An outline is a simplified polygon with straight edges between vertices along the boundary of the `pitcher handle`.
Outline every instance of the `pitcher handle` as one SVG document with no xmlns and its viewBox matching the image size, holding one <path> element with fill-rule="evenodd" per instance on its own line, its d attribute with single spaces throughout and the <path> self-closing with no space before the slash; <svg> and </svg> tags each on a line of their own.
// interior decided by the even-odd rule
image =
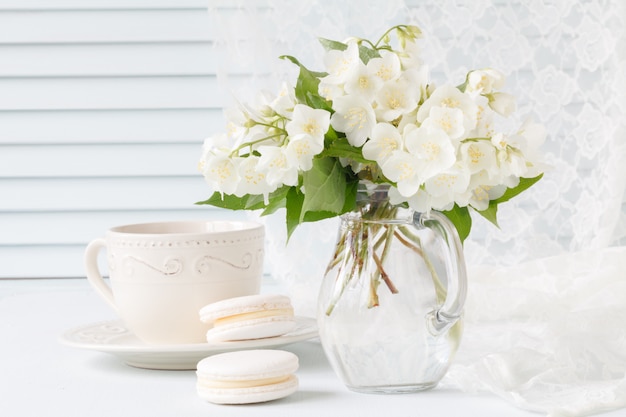
<svg viewBox="0 0 626 417">
<path fill-rule="evenodd" d="M 450 329 L 461 317 L 467 294 L 467 277 L 466 266 L 463 251 L 463 247 L 456 229 L 450 221 L 442 213 L 435 211 L 431 211 L 423 221 L 424 226 L 438 231 L 444 239 L 451 252 L 450 262 L 446 262 L 446 270 L 449 278 L 447 288 L 447 293 L 445 301 L 438 309 L 434 310 L 427 315 L 428 326 L 430 331 L 433 335 L 440 335 Z M 427 223 L 434 222 L 439 227 L 432 227 Z"/>
<path fill-rule="evenodd" d="M 97 261 L 100 250 L 106 247 L 106 243 L 105 239 L 99 238 L 91 241 L 85 249 L 84 260 L 87 278 L 90 283 L 94 288 L 111 307 L 117 312 L 117 308 L 111 288 L 106 284 L 99 270 Z"/>
</svg>

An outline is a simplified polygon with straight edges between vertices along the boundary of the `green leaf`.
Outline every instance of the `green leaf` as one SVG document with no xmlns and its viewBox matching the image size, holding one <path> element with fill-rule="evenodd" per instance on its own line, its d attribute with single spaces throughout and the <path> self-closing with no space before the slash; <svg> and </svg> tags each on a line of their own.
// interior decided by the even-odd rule
<svg viewBox="0 0 626 417">
<path fill-rule="evenodd" d="M 370 48 L 362 44 L 359 44 L 358 49 L 360 58 L 363 63 L 368 64 L 369 60 L 376 57 L 380 57 L 380 53 L 376 49 Z M 343 51 L 347 49 L 348 45 L 344 43 L 332 40 L 322 38 L 318 38 L 323 47 L 328 51 L 334 50 Z"/>
<path fill-rule="evenodd" d="M 333 158 L 317 158 L 313 160 L 313 167 L 309 170 L 303 173 L 303 186 L 305 194 L 300 215 L 300 221 L 310 221 L 306 219 L 316 219 L 330 217 L 324 214 L 306 214 L 312 212 L 325 212 L 334 215 L 340 215 L 345 204 L 346 186 L 347 186 L 344 171 L 339 161 Z"/>
<path fill-rule="evenodd" d="M 354 179 L 346 182 L 346 185 L 344 197 L 344 204 L 340 212 L 323 210 L 311 211 L 306 211 L 304 214 L 303 222 L 313 222 L 329 218 L 332 218 L 344 213 L 354 210 L 356 206 L 356 198 L 358 187 L 358 178 L 355 177 Z"/>
<path fill-rule="evenodd" d="M 490 201 L 488 208 L 484 210 L 480 211 L 476 210 L 480 215 L 489 221 L 497 227 L 499 227 L 497 219 L 497 204 L 492 201 Z"/>
<path fill-rule="evenodd" d="M 340 138 L 338 134 L 331 125 L 328 130 L 325 134 L 324 138 L 325 144 L 325 146 L 328 145 L 330 146 L 331 143 L 336 140 Z"/>
<path fill-rule="evenodd" d="M 462 243 L 469 235 L 471 229 L 472 221 L 469 211 L 468 207 L 459 207 L 456 203 L 451 210 L 441 212 L 455 225 L 461 241 Z"/>
<path fill-rule="evenodd" d="M 265 207 L 264 195 L 248 195 L 248 198 L 246 202 L 246 206 L 245 209 L 248 210 L 255 210 L 260 209 Z"/>
<path fill-rule="evenodd" d="M 301 222 L 301 213 L 304 199 L 304 195 L 299 191 L 297 187 L 289 187 L 286 197 L 286 215 L 287 237 L 287 241 L 289 239 L 296 228 Z"/>
<path fill-rule="evenodd" d="M 323 38 L 318 38 L 319 41 L 326 51 L 337 50 L 342 51 L 347 49 L 347 44 L 340 42 Z"/>
<path fill-rule="evenodd" d="M 532 178 L 520 178 L 519 184 L 515 187 L 507 189 L 503 195 L 499 198 L 495 200 L 491 202 L 497 204 L 505 202 L 518 195 L 522 192 L 526 190 L 539 181 L 543 177 L 543 173 L 537 176 Z"/>
<path fill-rule="evenodd" d="M 370 59 L 378 57 L 380 57 L 380 55 L 378 51 L 374 49 L 369 48 L 363 45 L 359 45 L 359 56 L 361 60 L 364 64 L 368 63 Z"/>
<path fill-rule="evenodd" d="M 516 187 L 508 188 L 500 198 L 490 201 L 487 209 L 480 211 L 476 210 L 479 214 L 496 226 L 499 227 L 497 219 L 497 213 L 498 205 L 505 202 L 518 195 L 522 192 L 526 190 L 537 182 L 542 178 L 543 174 L 540 174 L 539 176 L 531 178 L 520 178 L 519 184 Z"/>
<path fill-rule="evenodd" d="M 309 211 L 304 214 L 304 217 L 303 222 L 313 222 L 329 218 L 337 217 L 337 213 L 326 211 Z"/>
<path fill-rule="evenodd" d="M 222 194 L 218 192 L 214 192 L 210 198 L 204 201 L 197 202 L 198 205 L 211 205 L 216 207 L 225 208 L 233 210 L 254 210 L 263 208 L 264 206 L 263 196 L 255 195 L 247 195 L 240 197 L 234 195 Z"/>
<path fill-rule="evenodd" d="M 268 215 L 273 213 L 277 211 L 278 209 L 286 207 L 286 202 L 288 190 L 293 187 L 283 186 L 270 194 L 268 198 L 269 202 L 261 214 L 262 215 Z"/>
<path fill-rule="evenodd" d="M 282 59 L 286 59 L 298 66 L 300 70 L 295 89 L 295 96 L 300 103 L 305 103 L 312 107 L 317 108 L 309 101 L 309 94 L 319 97 L 318 90 L 320 80 L 318 79 L 328 74 L 320 72 L 314 72 L 309 70 L 305 67 L 295 58 L 291 56 L 286 55 L 279 57 Z"/>
<path fill-rule="evenodd" d="M 311 107 L 317 109 L 322 109 L 327 111 L 331 114 L 335 112 L 332 107 L 332 103 L 328 100 L 318 94 L 314 94 L 310 92 L 307 92 L 306 103 Z"/>
<path fill-rule="evenodd" d="M 352 211 L 356 208 L 356 199 L 359 182 L 358 177 L 355 177 L 347 181 L 346 188 L 344 206 L 341 214 L 346 213 Z"/>
<path fill-rule="evenodd" d="M 320 154 L 323 156 L 337 158 L 348 158 L 357 162 L 366 164 L 374 162 L 364 158 L 362 154 L 361 148 L 357 148 L 349 144 L 348 140 L 344 137 L 342 138 L 338 138 L 330 142 L 325 150 Z"/>
</svg>

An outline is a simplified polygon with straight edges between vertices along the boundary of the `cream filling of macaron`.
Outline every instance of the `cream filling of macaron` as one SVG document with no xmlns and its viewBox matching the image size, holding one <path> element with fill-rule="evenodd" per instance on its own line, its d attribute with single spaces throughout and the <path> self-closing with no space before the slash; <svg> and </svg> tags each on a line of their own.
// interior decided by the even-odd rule
<svg viewBox="0 0 626 417">
<path fill-rule="evenodd" d="M 236 322 L 262 318 L 276 316 L 281 316 L 285 315 L 292 316 L 293 314 L 293 308 L 284 308 L 282 309 L 276 309 L 264 310 L 252 312 L 237 314 L 229 316 L 219 318 L 214 320 L 214 326 L 219 326 L 229 324 Z"/>
<path fill-rule="evenodd" d="M 283 383 L 289 380 L 291 376 L 289 375 L 276 377 L 251 380 L 223 380 L 201 379 L 198 382 L 202 387 L 210 389 L 230 389 L 245 388 L 258 387 Z"/>
</svg>

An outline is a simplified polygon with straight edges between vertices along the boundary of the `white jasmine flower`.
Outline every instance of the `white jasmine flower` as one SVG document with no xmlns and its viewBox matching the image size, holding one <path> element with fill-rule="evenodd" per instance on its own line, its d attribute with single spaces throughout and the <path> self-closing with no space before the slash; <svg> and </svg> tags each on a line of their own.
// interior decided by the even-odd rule
<svg viewBox="0 0 626 417">
<path fill-rule="evenodd" d="M 388 192 L 389 200 L 391 204 L 398 205 L 407 202 L 411 208 L 418 212 L 425 213 L 431 210 L 430 197 L 423 187 L 419 188 L 416 193 L 408 197 L 403 196 L 396 187 L 390 187 Z"/>
<path fill-rule="evenodd" d="M 377 76 L 373 72 L 369 67 L 369 64 L 367 67 L 363 64 L 361 62 L 356 71 L 345 81 L 344 89 L 346 93 L 360 98 L 368 102 L 372 101 L 376 93 L 384 82 Z"/>
<path fill-rule="evenodd" d="M 412 85 L 403 78 L 386 82 L 376 95 L 376 106 L 375 110 L 378 120 L 391 122 L 404 114 L 412 112 L 417 106 L 417 102 L 419 98 L 416 92 L 415 86 Z"/>
<path fill-rule="evenodd" d="M 501 150 L 505 151 L 509 145 L 508 139 L 503 133 L 499 132 L 493 135 L 490 140 L 493 145 L 497 150 Z"/>
<path fill-rule="evenodd" d="M 396 127 L 388 123 L 378 123 L 373 129 L 369 140 L 363 145 L 362 152 L 363 155 L 366 159 L 377 162 L 380 166 L 395 151 L 402 149 L 402 136 Z"/>
<path fill-rule="evenodd" d="M 491 200 L 495 200 L 503 195 L 507 188 L 505 185 L 500 184 L 500 179 L 493 179 L 487 171 L 483 170 L 471 176 L 466 196 L 464 196 L 467 202 L 466 205 L 470 205 L 480 211 L 487 209 Z"/>
<path fill-rule="evenodd" d="M 468 133 L 475 129 L 477 122 L 477 115 L 478 109 L 476 104 L 469 95 L 463 93 L 455 87 L 446 85 L 436 88 L 429 97 L 420 107 L 417 114 L 417 120 L 421 123 L 428 118 L 432 109 L 438 107 L 458 109 L 462 111 L 463 115 L 463 124 L 465 133 Z"/>
<path fill-rule="evenodd" d="M 260 159 L 258 156 L 251 155 L 245 158 L 241 158 L 238 168 L 238 172 L 239 180 L 237 188 L 234 194 L 240 197 L 249 194 L 254 194 L 267 196 L 277 188 L 277 184 L 271 185 L 267 182 L 265 173 L 264 173 L 257 167 Z"/>
<path fill-rule="evenodd" d="M 505 79 L 504 75 L 495 69 L 487 68 L 488 69 L 476 70 L 469 72 L 467 78 L 467 83 L 465 91 L 469 93 L 486 94 L 490 94 L 503 87 Z"/>
<path fill-rule="evenodd" d="M 462 160 L 472 174 L 485 170 L 491 172 L 497 169 L 496 160 L 496 150 L 490 141 L 483 140 L 479 140 L 477 141 L 467 141 L 460 146 L 459 151 Z"/>
<path fill-rule="evenodd" d="M 270 103 L 270 107 L 278 114 L 285 117 L 291 117 L 292 112 L 296 104 L 295 90 L 292 86 L 285 82 L 283 82 L 279 91 L 277 95 L 274 100 Z"/>
<path fill-rule="evenodd" d="M 359 55 L 358 46 L 356 42 L 350 41 L 345 51 L 335 50 L 331 50 L 327 52 L 324 58 L 324 62 L 328 75 L 322 78 L 325 83 L 332 84 L 344 84 L 353 74 L 358 68 L 359 63 L 361 63 Z"/>
<path fill-rule="evenodd" d="M 267 123 L 269 119 L 273 118 L 276 114 L 271 105 L 275 97 L 267 91 L 260 91 L 251 102 L 244 104 L 240 104 L 240 107 L 244 113 L 252 122 L 261 123 Z M 250 121 L 248 121 L 247 125 L 251 125 Z"/>
<path fill-rule="evenodd" d="M 391 185 L 388 191 L 388 197 L 391 204 L 395 205 L 399 205 L 404 203 L 407 202 L 407 198 L 400 194 L 396 187 L 392 186 Z"/>
<path fill-rule="evenodd" d="M 401 65 L 400 60 L 396 54 L 388 51 L 383 50 L 379 52 L 381 56 L 370 59 L 367 64 L 367 68 L 369 72 L 384 82 L 395 80 L 401 76 Z"/>
<path fill-rule="evenodd" d="M 239 180 L 238 169 L 238 164 L 242 158 L 230 158 L 228 153 L 222 150 L 215 149 L 208 153 L 206 158 L 202 161 L 200 166 L 203 175 L 206 181 L 214 190 L 223 194 L 232 194 L 236 191 Z"/>
<path fill-rule="evenodd" d="M 434 130 L 442 130 L 451 140 L 459 140 L 465 135 L 464 120 L 463 112 L 459 108 L 439 107 L 432 107 L 428 117 L 422 122 L 422 126 Z"/>
<path fill-rule="evenodd" d="M 544 126 L 533 122 L 527 119 L 522 125 L 518 133 L 508 138 L 507 144 L 516 149 L 523 155 L 521 156 L 525 161 L 525 170 L 524 174 L 519 176 L 532 177 L 539 175 L 545 168 L 541 162 L 541 155 L 539 151 L 540 146 L 544 143 L 546 136 L 546 131 Z"/>
<path fill-rule="evenodd" d="M 480 95 L 473 98 L 477 106 L 477 123 L 475 129 L 468 134 L 467 137 L 472 138 L 483 138 L 492 137 L 494 130 L 494 119 L 495 113 L 489 106 L 487 97 Z"/>
<path fill-rule="evenodd" d="M 239 143 L 244 139 L 250 126 L 254 125 L 254 122 L 250 123 L 249 115 L 244 111 L 244 107 L 242 106 L 235 108 L 231 108 L 224 110 L 224 115 L 226 119 L 226 125 L 224 138 L 228 138 L 233 144 Z"/>
<path fill-rule="evenodd" d="M 423 181 L 419 175 L 419 167 L 420 161 L 416 156 L 403 151 L 394 151 L 381 166 L 384 175 L 393 182 L 395 182 L 399 193 L 405 197 L 409 197 L 416 193 Z"/>
<path fill-rule="evenodd" d="M 456 161 L 455 149 L 446 133 L 440 129 L 435 129 L 423 127 L 411 130 L 405 135 L 405 146 L 408 151 L 419 158 L 418 171 L 421 178 L 425 180 L 451 167 Z"/>
<path fill-rule="evenodd" d="M 430 194 L 431 198 L 432 207 L 437 210 L 445 210 L 450 209 L 455 202 L 457 198 L 466 193 L 469 184 L 470 174 L 466 168 L 459 164 L 455 164 L 451 168 L 432 177 L 425 182 L 425 190 Z"/>
<path fill-rule="evenodd" d="M 348 96 L 338 97 L 332 104 L 336 112 L 331 116 L 331 124 L 335 130 L 345 133 L 348 141 L 352 146 L 358 147 L 362 146 L 370 135 L 372 130 L 376 123 L 376 117 L 373 109 L 371 105 L 358 97 Z"/>
<path fill-rule="evenodd" d="M 491 138 L 491 142 L 496 149 L 497 171 L 494 167 L 494 175 L 500 175 L 503 177 L 511 176 L 522 177 L 526 176 L 528 168 L 525 158 L 519 147 L 519 140 L 524 140 L 523 137 L 518 137 L 516 141 L 515 136 L 509 137 L 501 133 L 497 133 Z"/>
<path fill-rule="evenodd" d="M 319 140 L 311 135 L 307 134 L 299 134 L 291 137 L 287 146 L 287 152 L 294 155 L 297 161 L 297 168 L 303 171 L 307 171 L 311 169 L 313 165 L 313 157 L 324 150 L 323 138 Z"/>
<path fill-rule="evenodd" d="M 322 79 L 319 84 L 318 89 L 318 94 L 327 100 L 334 101 L 338 97 L 345 95 L 345 93 L 342 85 L 335 84 L 326 82 Z"/>
<path fill-rule="evenodd" d="M 509 93 L 497 92 L 489 95 L 489 106 L 496 112 L 501 115 L 505 117 L 509 116 L 511 113 L 515 111 L 516 107 L 515 97 Z"/>
<path fill-rule="evenodd" d="M 418 123 L 416 118 L 417 108 L 411 112 L 403 115 L 400 119 L 397 125 L 398 130 L 403 133 L 404 136 L 407 132 L 407 129 L 412 129 L 417 128 Z"/>
<path fill-rule="evenodd" d="M 273 146 L 261 146 L 258 150 L 261 154 L 257 166 L 260 172 L 265 174 L 267 183 L 271 186 L 279 187 L 282 185 L 294 186 L 298 184 L 298 162 L 294 153 L 283 147 Z"/>
<path fill-rule="evenodd" d="M 402 49 L 402 53 L 400 55 L 401 64 L 403 69 L 407 70 L 412 69 L 416 69 L 422 67 L 422 61 L 420 57 L 421 50 L 418 43 L 414 41 L 407 41 Z"/>
<path fill-rule="evenodd" d="M 427 95 L 427 90 L 429 85 L 428 72 L 428 67 L 423 66 L 418 69 L 413 69 L 405 70 L 401 76 L 411 87 L 414 91 L 418 102 L 423 96 L 426 97 Z"/>
<path fill-rule="evenodd" d="M 323 145 L 324 136 L 328 130 L 330 125 L 330 114 L 328 111 L 321 109 L 314 109 L 308 106 L 301 104 L 297 104 L 294 108 L 292 118 L 285 126 L 285 129 L 290 137 L 300 135 L 302 134 L 309 135 L 315 140 Z"/>
<path fill-rule="evenodd" d="M 501 179 L 495 179 L 486 171 L 485 170 L 472 174 L 470 178 L 469 184 L 465 193 L 459 195 L 455 198 L 455 202 L 461 206 L 465 206 L 469 205 L 480 211 L 487 209 L 491 200 L 498 198 L 503 194 L 507 187 L 500 184 Z"/>
</svg>

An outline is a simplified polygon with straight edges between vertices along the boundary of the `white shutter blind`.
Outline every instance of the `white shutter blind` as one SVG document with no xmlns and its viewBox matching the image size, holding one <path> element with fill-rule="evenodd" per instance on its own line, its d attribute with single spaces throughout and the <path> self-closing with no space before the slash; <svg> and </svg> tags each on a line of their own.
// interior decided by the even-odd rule
<svg viewBox="0 0 626 417">
<path fill-rule="evenodd" d="M 226 218 L 242 214 L 196 206 L 194 202 L 208 196 L 208 190 L 196 169 L 203 138 L 222 127 L 222 106 L 215 75 L 217 66 L 205 1 L 183 0 L 74 0 L 0 0 L 0 278 L 84 276 L 82 253 L 89 240 L 102 236 L 108 227 L 126 223 L 181 219 Z"/>
</svg>

